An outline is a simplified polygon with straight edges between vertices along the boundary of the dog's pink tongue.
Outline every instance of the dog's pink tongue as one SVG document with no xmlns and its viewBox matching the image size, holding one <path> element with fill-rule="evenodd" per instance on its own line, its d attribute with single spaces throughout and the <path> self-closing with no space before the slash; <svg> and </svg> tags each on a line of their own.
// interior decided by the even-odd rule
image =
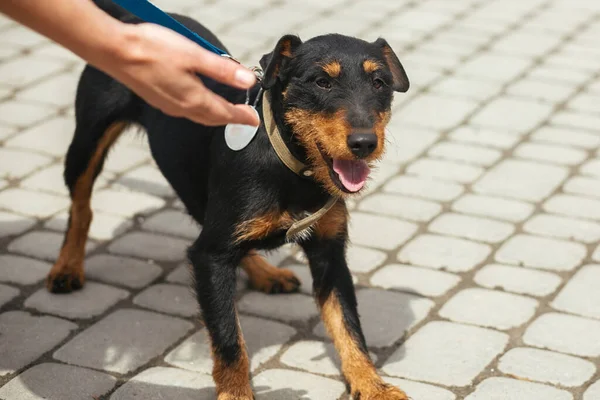
<svg viewBox="0 0 600 400">
<path fill-rule="evenodd" d="M 356 192 L 363 187 L 370 172 L 370 168 L 364 160 L 343 160 L 333 159 L 333 169 L 338 175 L 343 186 L 350 192 Z"/>
</svg>

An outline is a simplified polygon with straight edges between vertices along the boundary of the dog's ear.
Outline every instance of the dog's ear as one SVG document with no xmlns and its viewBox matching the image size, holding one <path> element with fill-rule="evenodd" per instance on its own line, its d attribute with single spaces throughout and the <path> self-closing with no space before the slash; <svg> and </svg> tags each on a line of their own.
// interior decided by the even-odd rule
<svg viewBox="0 0 600 400">
<path fill-rule="evenodd" d="M 264 76 L 262 85 L 266 89 L 268 89 L 274 85 L 285 65 L 292 57 L 296 49 L 302 42 L 298 36 L 292 35 L 285 35 L 277 43 L 273 52 L 264 55 L 260 61 L 260 65 L 264 72 Z"/>
<path fill-rule="evenodd" d="M 400 92 L 407 92 L 410 86 L 408 77 L 402 65 L 394 52 L 385 39 L 379 38 L 373 43 L 381 49 L 386 63 L 392 74 L 393 81 L 392 86 L 393 90 Z"/>
</svg>

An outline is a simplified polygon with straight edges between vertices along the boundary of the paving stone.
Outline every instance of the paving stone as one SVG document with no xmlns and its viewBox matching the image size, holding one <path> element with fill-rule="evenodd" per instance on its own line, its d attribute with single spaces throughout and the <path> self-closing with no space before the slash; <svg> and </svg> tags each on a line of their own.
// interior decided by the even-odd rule
<svg viewBox="0 0 600 400">
<path fill-rule="evenodd" d="M 559 111 L 554 115 L 550 121 L 553 124 L 560 126 L 572 127 L 592 131 L 596 130 L 599 125 L 600 119 L 599 117 L 593 115 L 576 113 L 577 112 L 563 111 Z"/>
<path fill-rule="evenodd" d="M 478 385 L 476 390 L 470 395 L 465 398 L 465 400 L 517 400 L 530 399 L 559 400 L 572 400 L 573 396 L 566 391 L 537 383 L 499 377 L 493 377 L 485 380 Z"/>
<path fill-rule="evenodd" d="M 534 210 L 534 206 L 528 203 L 516 200 L 505 199 L 497 197 L 472 194 L 465 194 L 452 204 L 452 209 L 459 212 L 498 219 L 502 219 L 512 222 L 519 222 L 529 217 Z"/>
<path fill-rule="evenodd" d="M 382 265 L 388 255 L 380 251 L 367 248 L 352 244 L 349 244 L 346 253 L 346 258 L 350 271 L 357 273 L 367 273 Z"/>
<path fill-rule="evenodd" d="M 596 367 L 591 362 L 570 356 L 543 350 L 528 348 L 514 348 L 505 354 L 499 361 L 498 369 L 506 374 L 525 380 L 531 380 L 536 381 L 569 387 L 575 387 L 580 386 L 587 382 L 596 371 Z"/>
<path fill-rule="evenodd" d="M 493 164 L 501 157 L 502 153 L 497 150 L 483 147 L 464 144 L 453 142 L 440 142 L 429 150 L 428 155 L 434 157 L 449 160 L 484 166 L 489 166 Z"/>
<path fill-rule="evenodd" d="M 600 292 L 597 285 L 600 280 L 600 265 L 587 265 L 578 271 L 568 282 L 551 304 L 555 309 L 572 313 L 588 317 L 600 319 Z"/>
<path fill-rule="evenodd" d="M 403 124 L 421 126 L 433 129 L 440 130 L 448 129 L 457 125 L 473 110 L 475 103 L 469 100 L 430 94 L 418 98 L 405 107 L 398 113 L 395 114 L 396 121 Z"/>
<path fill-rule="evenodd" d="M 61 342 L 69 335 L 72 330 L 77 329 L 77 325 L 67 321 L 53 317 L 45 316 L 33 316 L 27 312 L 17 311 L 10 311 L 0 314 L 0 334 L 2 338 L 0 342 L 0 353 L 3 357 L 0 367 L 0 376 L 14 373 L 35 360 Z"/>
<path fill-rule="evenodd" d="M 59 71 L 64 68 L 64 63 L 55 60 L 34 56 L 22 56 L 5 62 L 0 65 L 0 77 L 4 77 L 0 81 L 1 84 L 14 88 L 21 87 L 27 85 Z M 5 39 L 6 32 L 3 32 L 3 43 Z"/>
<path fill-rule="evenodd" d="M 384 191 L 409 195 L 440 201 L 449 201 L 459 196 L 464 190 L 461 185 L 453 183 L 438 181 L 431 178 L 403 175 L 393 179 L 389 183 L 384 186 Z"/>
<path fill-rule="evenodd" d="M 296 293 L 290 294 L 280 294 L 276 296 L 269 295 L 257 292 L 249 292 L 240 299 L 237 304 L 239 311 L 243 312 L 280 320 L 287 322 L 298 321 L 304 322 L 318 315 L 318 311 L 314 301 L 311 297 Z"/>
<path fill-rule="evenodd" d="M 190 265 L 186 263 L 183 263 L 177 267 L 165 278 L 167 282 L 180 284 L 189 285 L 193 283 L 193 273 Z"/>
<path fill-rule="evenodd" d="M 21 181 L 20 187 L 26 189 L 43 191 L 52 194 L 65 197 L 69 196 L 68 190 L 64 182 L 63 174 L 64 166 L 56 164 L 38 171 L 34 173 L 27 178 Z"/>
<path fill-rule="evenodd" d="M 37 169 L 47 165 L 52 160 L 45 156 L 17 149 L 4 148 L 0 148 L 0 175 L 2 178 L 11 179 L 21 178 Z"/>
<path fill-rule="evenodd" d="M 593 197 L 600 198 L 600 180 L 579 176 L 574 176 L 565 183 L 563 187 L 563 190 L 568 193 L 579 194 Z"/>
<path fill-rule="evenodd" d="M 56 113 L 55 109 L 49 106 L 36 103 L 29 103 L 13 101 L 8 101 L 0 103 L 0 122 L 11 126 L 20 127 L 26 127 L 42 121 Z"/>
<path fill-rule="evenodd" d="M 408 166 L 407 173 L 425 177 L 447 181 L 453 181 L 459 183 L 469 183 L 477 179 L 482 174 L 483 170 L 482 168 L 476 166 L 432 159 L 422 158 Z"/>
<path fill-rule="evenodd" d="M 131 217 L 139 213 L 148 213 L 164 206 L 165 201 L 157 197 L 143 193 L 139 193 L 111 190 L 103 190 L 96 193 L 92 198 L 92 209 L 107 213 L 125 217 Z"/>
<path fill-rule="evenodd" d="M 586 249 L 582 244 L 553 239 L 540 237 L 529 235 L 519 234 L 508 239 L 496 253 L 495 260 L 502 263 L 521 265 L 537 268 L 559 271 L 568 271 L 573 269 L 579 265 L 586 255 Z"/>
<path fill-rule="evenodd" d="M 461 66 L 460 75 L 467 77 L 476 77 L 495 82 L 506 82 L 512 80 L 524 71 L 530 63 L 530 61 L 520 58 L 503 55 L 484 53 L 471 59 Z"/>
<path fill-rule="evenodd" d="M 24 306 L 28 308 L 32 308 L 40 312 L 59 316 L 70 319 L 85 319 L 94 317 L 100 315 L 121 300 L 125 299 L 130 295 L 127 291 L 102 284 L 91 282 L 87 282 L 82 289 L 74 292 L 66 296 L 62 294 L 52 294 L 45 288 L 40 289 L 33 294 L 25 301 Z"/>
<path fill-rule="evenodd" d="M 0 237 L 2 237 L 18 235 L 26 231 L 36 224 L 36 222 L 34 219 L 10 213 L 2 212 L 0 210 Z"/>
<path fill-rule="evenodd" d="M 131 190 L 157 196 L 166 197 L 172 197 L 175 193 L 165 178 L 156 167 L 145 165 L 125 174 L 116 181 L 116 186 L 123 186 Z"/>
<path fill-rule="evenodd" d="M 359 210 L 389 215 L 410 220 L 424 222 L 428 221 L 438 214 L 442 208 L 439 204 L 429 201 L 404 196 L 383 194 L 378 193 L 370 196 L 360 202 Z"/>
<path fill-rule="evenodd" d="M 255 389 L 258 400 L 305 400 L 314 399 L 333 400 L 339 398 L 345 391 L 345 387 L 341 382 L 326 378 L 302 372 L 284 370 L 280 369 L 273 369 L 262 372 L 252 380 L 252 384 Z"/>
<path fill-rule="evenodd" d="M 18 213 L 40 218 L 46 218 L 68 207 L 68 201 L 64 198 L 59 197 L 52 195 L 15 188 L 5 190 L 0 193 L 0 207 Z"/>
<path fill-rule="evenodd" d="M 431 300 L 405 293 L 398 293 L 376 289 L 362 289 L 357 291 L 358 311 L 361 318 L 361 323 L 368 347 L 383 347 L 390 346 L 398 340 L 410 329 L 427 317 L 434 304 Z M 317 325 L 313 331 L 319 337 L 328 338 L 322 322 Z M 386 316 L 384 321 L 382 316 Z"/>
<path fill-rule="evenodd" d="M 313 373 L 334 376 L 341 376 L 341 371 L 339 357 L 336 352 L 335 348 L 332 343 L 326 343 L 318 341 L 306 340 L 294 343 L 281 357 L 281 362 L 286 365 L 291 367 L 301 369 Z"/>
<path fill-rule="evenodd" d="M 553 273 L 528 269 L 519 267 L 495 264 L 491 264 L 484 267 L 475 275 L 474 280 L 477 284 L 492 289 L 499 288 L 511 292 L 536 296 L 545 296 L 554 292 L 561 282 L 561 278 Z"/>
<path fill-rule="evenodd" d="M 522 325 L 532 318 L 538 306 L 538 302 L 530 298 L 486 289 L 474 288 L 468 288 L 459 292 L 446 302 L 439 312 L 440 316 L 447 318 L 455 322 L 460 322 L 472 324 L 504 330 L 514 328 Z"/>
<path fill-rule="evenodd" d="M 396 219 L 357 212 L 352 212 L 350 216 L 349 229 L 349 237 L 352 242 L 361 245 L 388 250 L 396 248 L 404 243 L 414 234 L 417 229 L 417 225 Z M 372 229 L 375 225 L 379 228 L 376 230 Z"/>
<path fill-rule="evenodd" d="M 441 296 L 458 284 L 461 279 L 459 276 L 449 273 L 411 266 L 392 264 L 384 267 L 375 273 L 369 282 L 373 285 L 382 287 L 386 289 L 395 289 L 414 293 L 429 297 Z"/>
<path fill-rule="evenodd" d="M 515 132 L 524 133 L 532 129 L 541 123 L 549 114 L 551 110 L 551 106 L 515 98 L 505 96 L 495 100 L 487 105 L 474 116 L 470 122 L 477 125 L 489 126 L 504 129 L 509 129 Z"/>
<path fill-rule="evenodd" d="M 114 312 L 80 333 L 60 348 L 54 354 L 54 358 L 70 364 L 124 374 L 135 370 L 163 352 L 175 342 L 186 334 L 194 326 L 190 323 L 177 318 L 140 310 L 128 309 L 121 309 Z"/>
<path fill-rule="evenodd" d="M 151 157 L 148 151 L 138 148 L 127 146 L 122 143 L 125 132 L 123 132 L 119 140 L 111 149 L 106 160 L 103 170 L 120 174 L 146 161 Z"/>
<path fill-rule="evenodd" d="M 599 398 L 600 398 L 600 380 L 592 384 L 584 394 L 583 396 L 583 400 L 593 400 Z"/>
<path fill-rule="evenodd" d="M 0 307 L 4 306 L 3 305 L 11 300 L 20 294 L 20 292 L 18 289 L 2 284 L 0 284 Z"/>
<path fill-rule="evenodd" d="M 72 140 L 75 127 L 75 122 L 74 118 L 65 117 L 64 116 L 49 119 L 28 129 L 16 136 L 6 142 L 7 146 L 30 150 L 56 157 L 64 157 Z M 62 172 L 59 175 L 62 181 Z M 61 169 L 65 168 L 61 165 Z M 64 186 L 63 182 L 60 186 Z"/>
<path fill-rule="evenodd" d="M 10 255 L 0 255 L 0 281 L 23 285 L 31 285 L 39 282 L 45 278 L 51 267 L 51 264 L 25 257 Z"/>
<path fill-rule="evenodd" d="M 12 241 L 8 246 L 9 251 L 54 262 L 58 256 L 64 239 L 64 235 L 52 232 L 39 231 L 35 231 L 26 234 Z M 92 250 L 97 246 L 94 243 L 88 240 L 85 247 L 87 253 Z"/>
<path fill-rule="evenodd" d="M 546 126 L 531 134 L 531 138 L 536 141 L 552 143 L 562 145 L 567 145 L 589 149 L 593 149 L 600 146 L 600 137 L 591 133 L 569 129 L 564 129 Z"/>
<path fill-rule="evenodd" d="M 102 241 L 110 240 L 120 235 L 129 229 L 134 224 L 131 220 L 126 218 L 98 212 L 94 212 L 88 235 L 90 238 Z M 49 220 L 44 226 L 44 228 L 65 232 L 68 226 L 68 212 L 57 215 Z"/>
<path fill-rule="evenodd" d="M 134 398 L 138 398 L 146 400 L 160 400 L 167 399 L 190 400 L 211 400 L 216 398 L 216 392 L 213 380 L 211 376 L 182 370 L 174 368 L 158 367 L 153 367 L 143 371 L 132 378 L 114 392 L 109 400 L 130 400 Z"/>
<path fill-rule="evenodd" d="M 582 174 L 591 176 L 596 178 L 600 178 L 600 160 L 598 159 L 594 159 L 587 162 L 579 168 Z"/>
<path fill-rule="evenodd" d="M 456 236 L 474 240 L 492 243 L 497 243 L 503 241 L 515 231 L 513 225 L 504 222 L 452 213 L 446 213 L 441 215 L 429 224 L 428 229 L 432 232 L 452 236 Z"/>
<path fill-rule="evenodd" d="M 19 92 L 16 98 L 34 102 L 41 102 L 60 107 L 70 106 L 74 103 L 78 81 L 78 76 L 71 73 L 66 73 L 55 76 L 25 90 Z"/>
<path fill-rule="evenodd" d="M 575 165 L 583 161 L 588 156 L 585 152 L 581 150 L 570 148 L 565 148 L 565 146 L 560 146 L 549 144 L 534 143 L 528 142 L 529 143 L 524 143 L 515 149 L 514 154 L 518 157 L 545 162 L 554 163 L 564 165 Z"/>
<path fill-rule="evenodd" d="M 173 314 L 185 317 L 191 317 L 199 314 L 199 307 L 193 291 L 191 287 L 171 284 L 156 284 L 144 290 L 133 299 L 133 303 L 140 306 L 164 313 Z"/>
<path fill-rule="evenodd" d="M 296 330 L 289 326 L 279 323 L 255 317 L 241 316 L 240 322 L 250 359 L 251 371 L 254 371 L 275 356 L 286 342 L 296 334 Z M 176 367 L 206 374 L 212 374 L 213 363 L 207 330 L 202 329 L 187 339 L 165 356 L 165 362 Z"/>
<path fill-rule="evenodd" d="M 201 228 L 198 225 L 189 215 L 183 212 L 175 210 L 165 210 L 154 215 L 145 220 L 142 224 L 142 229 L 158 233 L 162 233 L 170 235 L 179 236 L 195 240 L 199 236 Z"/>
<path fill-rule="evenodd" d="M 600 220 L 600 200 L 598 200 L 581 197 L 571 195 L 557 194 L 546 201 L 543 206 L 545 211 L 552 212 L 559 214 L 586 219 Z"/>
<path fill-rule="evenodd" d="M 474 144 L 481 146 L 483 145 L 503 149 L 508 149 L 514 146 L 514 144 L 520 140 L 518 136 L 506 133 L 501 130 L 496 131 L 490 128 L 476 127 L 468 125 L 466 126 L 462 126 L 450 133 L 448 137 L 456 141 Z"/>
<path fill-rule="evenodd" d="M 434 321 L 424 326 L 408 339 L 386 362 L 383 367 L 383 371 L 389 375 L 452 386 L 463 386 L 470 385 L 475 377 L 499 354 L 503 351 L 508 342 L 508 335 L 488 329 L 446 322 Z"/>
<path fill-rule="evenodd" d="M 108 248 L 109 252 L 122 255 L 139 257 L 145 259 L 154 259 L 160 261 L 179 261 L 185 258 L 185 254 L 187 247 L 191 244 L 188 241 L 155 234 L 139 232 L 132 232 L 112 242 Z"/>
<path fill-rule="evenodd" d="M 528 345 L 586 357 L 596 357 L 600 356 L 600 343 L 597 339 L 600 335 L 600 321 L 593 320 L 576 316 L 557 313 L 546 313 L 537 318 L 533 323 L 531 323 L 523 336 L 523 342 Z"/>
<path fill-rule="evenodd" d="M 393 117 L 388 126 L 388 131 L 386 134 L 386 141 L 390 140 L 386 145 L 385 155 L 383 161 L 395 163 L 405 163 L 413 160 L 434 143 L 439 137 L 439 133 L 426 129 L 422 129 L 414 127 L 407 127 L 397 123 Z"/>
<path fill-rule="evenodd" d="M 152 262 L 146 262 L 126 257 L 121 257 L 105 254 L 93 255 L 85 261 L 85 267 L 86 275 L 89 279 L 98 280 L 103 282 L 127 287 L 137 289 L 147 286 L 149 284 L 162 274 L 162 268 Z"/>
<path fill-rule="evenodd" d="M 285 268 L 291 270 L 296 276 L 300 280 L 301 284 L 299 288 L 299 292 L 307 295 L 312 296 L 313 294 L 313 281 L 310 269 L 307 265 L 295 264 L 293 265 L 286 265 Z M 247 286 L 249 288 L 249 281 Z"/>
<path fill-rule="evenodd" d="M 446 269 L 452 272 L 462 272 L 470 270 L 487 258 L 492 249 L 487 245 L 461 239 L 428 234 L 424 234 L 417 237 L 410 242 L 406 244 L 398 254 L 398 261 L 405 263 L 439 269 Z"/>
<path fill-rule="evenodd" d="M 435 85 L 431 90 L 436 93 L 455 96 L 480 101 L 484 100 L 498 93 L 500 89 L 500 85 L 496 83 L 483 81 L 484 80 L 476 80 L 462 77 L 450 76 Z"/>
<path fill-rule="evenodd" d="M 455 400 L 456 396 L 450 391 L 432 385 L 396 378 L 383 377 L 383 380 L 388 383 L 400 388 L 408 395 L 411 400 Z"/>
<path fill-rule="evenodd" d="M 600 241 L 600 224 L 589 221 L 587 221 L 548 214 L 538 214 L 524 224 L 523 228 L 526 232 L 565 239 L 570 239 L 587 243 L 594 243 Z"/>
<path fill-rule="evenodd" d="M 574 92 L 575 88 L 569 84 L 557 84 L 557 82 L 550 82 L 539 79 L 527 78 L 511 85 L 506 92 L 512 95 L 525 97 L 532 100 L 548 102 L 550 103 L 563 101 Z"/>
<path fill-rule="evenodd" d="M 39 400 L 50 399 L 73 400 L 87 400 L 101 396 L 111 390 L 117 382 L 116 378 L 103 373 L 87 369 L 54 363 L 44 363 L 32 367 L 10 381 L 0 389 L 0 398 L 15 400 Z"/>
<path fill-rule="evenodd" d="M 474 184 L 473 189 L 479 193 L 491 195 L 495 195 L 529 201 L 540 201 L 554 191 L 567 176 L 567 170 L 563 167 L 542 164 L 526 161 L 508 159 L 503 161 L 488 171 L 479 181 Z"/>
</svg>

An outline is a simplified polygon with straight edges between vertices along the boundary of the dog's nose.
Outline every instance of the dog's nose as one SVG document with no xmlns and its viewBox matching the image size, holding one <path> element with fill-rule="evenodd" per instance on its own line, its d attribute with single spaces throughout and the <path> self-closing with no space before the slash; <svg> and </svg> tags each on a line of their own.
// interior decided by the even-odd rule
<svg viewBox="0 0 600 400">
<path fill-rule="evenodd" d="M 372 133 L 355 133 L 349 135 L 347 139 L 347 143 L 350 149 L 353 154 L 360 158 L 364 158 L 370 154 L 376 149 L 377 145 L 378 139 L 376 135 Z"/>
</svg>

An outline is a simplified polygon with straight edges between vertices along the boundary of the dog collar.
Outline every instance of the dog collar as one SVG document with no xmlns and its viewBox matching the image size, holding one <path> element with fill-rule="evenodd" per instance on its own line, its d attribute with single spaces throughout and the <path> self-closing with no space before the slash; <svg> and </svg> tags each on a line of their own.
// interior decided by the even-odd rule
<svg viewBox="0 0 600 400">
<path fill-rule="evenodd" d="M 279 159 L 293 172 L 300 177 L 307 178 L 314 175 L 313 170 L 293 156 L 283 139 L 275 123 L 269 99 L 266 90 L 263 94 L 262 108 L 264 123 L 268 138 Z M 302 236 L 302 232 L 308 230 L 332 208 L 340 198 L 332 195 L 325 205 L 317 211 L 292 224 L 286 233 L 286 239 L 290 241 L 297 236 Z"/>
</svg>

